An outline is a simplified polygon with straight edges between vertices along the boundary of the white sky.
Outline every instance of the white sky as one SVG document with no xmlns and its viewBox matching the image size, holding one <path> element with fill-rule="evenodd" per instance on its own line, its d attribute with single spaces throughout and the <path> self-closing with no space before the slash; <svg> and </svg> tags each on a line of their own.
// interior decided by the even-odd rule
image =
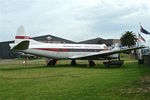
<svg viewBox="0 0 150 100">
<path fill-rule="evenodd" d="M 106 38 L 120 38 L 122 34 L 126 31 L 132 31 L 137 34 L 139 31 L 139 23 L 140 21 L 144 28 L 150 31 L 150 0 L 0 0 L 0 41 L 4 41 L 13 40 L 15 36 L 18 27 L 22 24 L 25 28 L 26 32 L 28 32 L 31 37 L 34 36 L 49 34 L 75 41 L 85 40 L 98 37 Z M 150 36 L 143 35 L 142 36 L 148 40 L 150 40 Z"/>
</svg>

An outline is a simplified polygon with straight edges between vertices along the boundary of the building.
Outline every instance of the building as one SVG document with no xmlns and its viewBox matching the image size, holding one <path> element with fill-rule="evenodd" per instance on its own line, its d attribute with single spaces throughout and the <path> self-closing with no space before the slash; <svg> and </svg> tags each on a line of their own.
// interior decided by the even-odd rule
<svg viewBox="0 0 150 100">
<path fill-rule="evenodd" d="M 118 39 L 106 39 L 98 38 L 94 38 L 96 39 L 92 39 L 79 42 L 79 43 L 84 44 L 107 44 L 105 45 L 109 46 L 113 45 L 117 43 L 118 44 L 120 44 L 120 40 Z"/>
<path fill-rule="evenodd" d="M 9 43 L 10 45 L 10 43 L 14 43 L 14 41 L 8 41 L 4 42 L 0 42 L 0 59 L 6 59 L 15 58 L 19 55 L 18 54 L 11 50 L 10 49 Z"/>
</svg>

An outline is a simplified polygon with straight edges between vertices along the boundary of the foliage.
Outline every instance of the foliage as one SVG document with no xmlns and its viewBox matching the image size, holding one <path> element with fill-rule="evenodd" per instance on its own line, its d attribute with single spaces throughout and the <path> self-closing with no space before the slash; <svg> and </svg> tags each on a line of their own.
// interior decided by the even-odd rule
<svg viewBox="0 0 150 100">
<path fill-rule="evenodd" d="M 128 46 L 129 47 L 135 45 L 137 40 L 135 33 L 134 33 L 131 31 L 126 31 L 122 36 L 120 39 L 121 41 L 122 46 Z"/>
</svg>

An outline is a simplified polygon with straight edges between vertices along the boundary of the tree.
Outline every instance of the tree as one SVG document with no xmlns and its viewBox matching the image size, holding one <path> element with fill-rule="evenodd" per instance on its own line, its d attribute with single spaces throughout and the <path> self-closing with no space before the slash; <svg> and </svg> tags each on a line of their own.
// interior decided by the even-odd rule
<svg viewBox="0 0 150 100">
<path fill-rule="evenodd" d="M 122 36 L 120 39 L 122 46 L 129 46 L 127 47 L 134 46 L 136 43 L 137 39 L 135 33 L 134 33 L 131 31 L 126 31 Z"/>
</svg>

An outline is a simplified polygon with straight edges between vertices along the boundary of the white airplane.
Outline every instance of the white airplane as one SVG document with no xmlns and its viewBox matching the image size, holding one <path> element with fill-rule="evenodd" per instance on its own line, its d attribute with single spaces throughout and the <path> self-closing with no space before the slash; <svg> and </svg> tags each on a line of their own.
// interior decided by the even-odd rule
<svg viewBox="0 0 150 100">
<path fill-rule="evenodd" d="M 15 39 L 15 43 L 14 44 L 10 44 L 11 48 L 11 49 L 16 51 L 21 52 L 38 56 L 40 56 L 45 57 L 50 59 L 48 60 L 47 61 L 47 66 L 51 66 L 56 64 L 57 60 L 64 59 L 70 59 L 72 60 L 71 64 L 74 65 L 76 64 L 76 59 L 87 60 L 89 61 L 89 66 L 94 66 L 95 64 L 93 60 L 97 60 L 102 58 L 110 60 L 111 59 L 115 57 L 119 58 L 119 57 L 118 53 L 122 53 L 121 52 L 134 50 L 143 48 L 145 47 L 137 47 L 122 49 L 117 48 L 113 49 L 108 49 L 108 47 L 104 44 L 99 45 L 87 44 L 70 44 L 52 43 L 45 43 L 36 41 L 30 38 L 28 34 L 25 31 L 23 27 L 24 26 L 20 26 L 18 30 L 17 31 Z"/>
</svg>

